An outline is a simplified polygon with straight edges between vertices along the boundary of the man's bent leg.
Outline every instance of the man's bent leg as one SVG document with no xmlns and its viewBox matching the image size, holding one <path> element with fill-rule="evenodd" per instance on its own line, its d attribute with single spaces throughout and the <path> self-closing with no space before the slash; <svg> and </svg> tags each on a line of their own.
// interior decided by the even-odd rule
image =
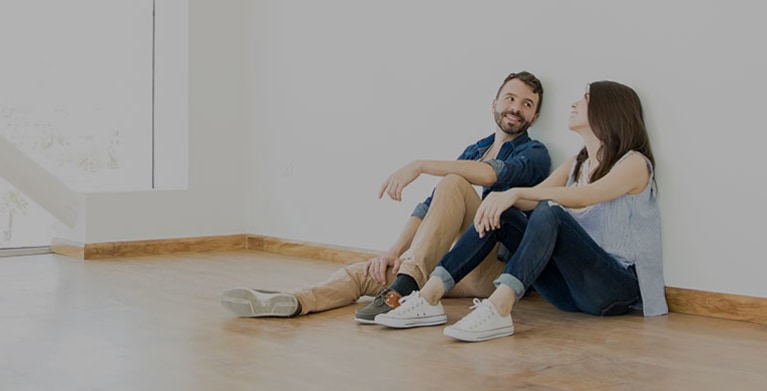
<svg viewBox="0 0 767 391">
<path fill-rule="evenodd" d="M 474 188 L 467 180 L 460 176 L 451 174 L 444 177 L 436 186 L 428 212 L 421 223 L 410 247 L 403 259 L 399 272 L 410 276 L 422 287 L 440 260 L 448 251 L 457 238 L 472 224 L 476 211 L 481 203 L 481 199 Z"/>
<path fill-rule="evenodd" d="M 448 175 L 443 178 L 435 188 L 429 210 L 417 230 L 410 247 L 401 257 L 402 262 L 394 284 L 389 284 L 387 289 L 383 291 L 369 304 L 355 313 L 355 320 L 362 323 L 375 323 L 375 317 L 388 312 L 399 305 L 399 299 L 424 285 L 433 269 L 463 231 L 471 225 L 475 213 L 481 202 L 480 198 L 473 186 L 465 178 L 455 175 Z"/>
<path fill-rule="evenodd" d="M 301 305 L 300 315 L 328 310 L 345 306 L 355 303 L 361 296 L 374 296 L 385 288 L 377 283 L 372 277 L 363 275 L 366 262 L 359 262 L 341 268 L 324 281 L 305 288 L 292 291 Z M 394 280 L 391 271 L 387 271 L 388 283 Z"/>
</svg>

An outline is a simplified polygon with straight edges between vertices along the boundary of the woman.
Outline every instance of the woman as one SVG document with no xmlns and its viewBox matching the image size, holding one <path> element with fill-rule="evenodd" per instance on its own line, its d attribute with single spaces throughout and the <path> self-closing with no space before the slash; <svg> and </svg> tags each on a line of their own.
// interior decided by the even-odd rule
<svg viewBox="0 0 767 391">
<path fill-rule="evenodd" d="M 444 335 L 467 341 L 480 341 L 513 334 L 512 309 L 530 285 L 549 302 L 564 311 L 578 311 L 596 315 L 619 315 L 642 306 L 645 316 L 667 314 L 662 269 L 659 215 L 654 177 L 654 160 L 644 123 L 640 99 L 630 87 L 611 81 L 601 81 L 590 84 L 582 99 L 572 105 L 569 128 L 583 138 L 584 147 L 580 152 L 557 168 L 544 182 L 532 188 L 517 188 L 491 194 L 483 201 L 474 218 L 474 230 L 467 230 L 456 245 L 441 261 L 422 290 L 403 298 L 400 306 L 391 312 L 376 316 L 375 323 L 398 328 L 444 324 L 446 318 L 439 299 L 479 263 L 498 241 L 514 252 L 501 275 L 494 282 L 497 288 L 487 300 L 474 299 L 473 311 L 454 325 L 445 328 Z M 533 210 L 529 220 L 523 212 Z"/>
</svg>

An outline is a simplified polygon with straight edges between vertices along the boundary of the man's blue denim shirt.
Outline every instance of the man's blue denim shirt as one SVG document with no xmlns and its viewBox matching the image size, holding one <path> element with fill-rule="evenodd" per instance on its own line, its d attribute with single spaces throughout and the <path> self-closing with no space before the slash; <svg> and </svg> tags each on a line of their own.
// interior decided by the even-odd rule
<svg viewBox="0 0 767 391">
<path fill-rule="evenodd" d="M 510 141 L 505 142 L 502 146 L 500 151 L 495 159 L 484 161 L 495 169 L 497 179 L 496 183 L 488 187 L 483 187 L 482 200 L 492 191 L 504 191 L 512 187 L 530 187 L 539 183 L 549 175 L 551 162 L 548 151 L 544 144 L 530 138 L 527 132 Z M 492 145 L 495 138 L 495 133 L 467 147 L 457 160 L 479 160 Z M 428 211 L 434 192 L 428 198 L 417 206 L 411 215 L 423 219 Z"/>
</svg>

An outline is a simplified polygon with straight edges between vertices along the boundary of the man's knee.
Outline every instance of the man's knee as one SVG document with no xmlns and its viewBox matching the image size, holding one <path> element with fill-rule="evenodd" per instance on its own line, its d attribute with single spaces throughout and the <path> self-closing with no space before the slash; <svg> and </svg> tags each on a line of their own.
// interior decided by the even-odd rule
<svg viewBox="0 0 767 391">
<path fill-rule="evenodd" d="M 433 203 L 454 202 L 461 203 L 465 205 L 474 204 L 478 205 L 481 201 L 476 191 L 473 186 L 468 180 L 461 176 L 453 174 L 449 174 L 441 179 L 434 189 Z"/>
<path fill-rule="evenodd" d="M 353 264 L 347 265 L 339 269 L 331 275 L 331 279 L 340 280 L 345 280 L 352 283 L 356 286 L 361 289 L 365 286 L 367 277 L 365 275 L 365 270 L 366 262 L 358 262 Z"/>
<path fill-rule="evenodd" d="M 366 273 L 366 266 L 367 262 L 358 262 L 346 266 L 338 270 L 331 276 L 330 280 L 339 281 L 343 281 L 343 283 L 354 290 L 355 300 L 361 296 L 370 295 L 375 295 L 380 289 L 380 285 L 373 278 L 370 273 Z M 388 269 L 385 273 L 391 274 Z"/>
<path fill-rule="evenodd" d="M 453 174 L 448 174 L 442 178 L 439 182 L 436 187 L 437 190 L 448 191 L 463 190 L 468 188 L 472 188 L 471 183 L 463 177 L 459 175 Z"/>
</svg>

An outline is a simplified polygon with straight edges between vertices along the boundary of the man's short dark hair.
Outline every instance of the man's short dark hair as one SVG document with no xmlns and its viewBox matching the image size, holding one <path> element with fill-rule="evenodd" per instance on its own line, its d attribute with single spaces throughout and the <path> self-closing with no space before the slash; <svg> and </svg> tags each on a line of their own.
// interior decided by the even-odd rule
<svg viewBox="0 0 767 391">
<path fill-rule="evenodd" d="M 507 76 L 499 88 L 495 98 L 498 99 L 501 91 L 506 84 L 510 81 L 514 79 L 518 79 L 524 83 L 532 89 L 532 91 L 538 95 L 539 99 L 536 109 L 536 114 L 539 113 L 542 106 L 543 98 L 543 88 L 542 84 L 538 78 L 534 75 L 526 71 L 524 71 L 517 73 L 512 73 Z"/>
</svg>

